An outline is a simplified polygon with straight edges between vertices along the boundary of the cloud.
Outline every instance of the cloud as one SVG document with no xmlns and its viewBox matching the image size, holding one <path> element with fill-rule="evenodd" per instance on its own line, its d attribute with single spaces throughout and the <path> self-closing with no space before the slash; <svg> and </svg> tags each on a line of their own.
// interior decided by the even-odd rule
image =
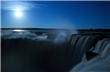
<svg viewBox="0 0 110 72">
<path fill-rule="evenodd" d="M 2 9 L 5 10 L 11 10 L 12 11 L 18 9 L 16 8 L 21 8 L 23 10 L 29 10 L 35 8 L 46 7 L 46 5 L 41 4 L 37 4 L 27 1 L 2 1 Z"/>
<path fill-rule="evenodd" d="M 24 39 L 37 40 L 47 40 L 47 36 L 48 37 L 46 34 L 38 35 L 34 33 L 32 33 L 28 31 L 20 31 L 22 32 L 14 31 L 2 31 L 1 36 L 2 38 L 7 39 L 15 39 L 19 38 Z"/>
</svg>

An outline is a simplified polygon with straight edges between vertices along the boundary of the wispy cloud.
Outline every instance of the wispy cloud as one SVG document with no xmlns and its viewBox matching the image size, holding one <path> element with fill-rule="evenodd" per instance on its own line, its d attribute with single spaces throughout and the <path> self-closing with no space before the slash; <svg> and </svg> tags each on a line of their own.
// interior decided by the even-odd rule
<svg viewBox="0 0 110 72">
<path fill-rule="evenodd" d="M 34 8 L 47 7 L 46 5 L 40 4 L 35 4 L 31 2 L 27 1 L 3 1 L 2 4 L 2 9 L 5 10 L 15 10 L 17 8 L 21 8 L 23 10 L 29 10 Z"/>
</svg>

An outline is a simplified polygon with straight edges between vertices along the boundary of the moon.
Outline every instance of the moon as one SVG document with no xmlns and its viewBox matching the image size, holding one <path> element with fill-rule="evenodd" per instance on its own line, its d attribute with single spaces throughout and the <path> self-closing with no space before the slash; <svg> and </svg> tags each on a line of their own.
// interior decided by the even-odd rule
<svg viewBox="0 0 110 72">
<path fill-rule="evenodd" d="M 15 7 L 14 12 L 14 16 L 17 18 L 22 18 L 23 16 L 23 12 L 22 8 L 18 7 Z"/>
<path fill-rule="evenodd" d="M 18 11 L 14 13 L 15 17 L 20 18 L 23 16 L 23 13 L 19 11 Z"/>
</svg>

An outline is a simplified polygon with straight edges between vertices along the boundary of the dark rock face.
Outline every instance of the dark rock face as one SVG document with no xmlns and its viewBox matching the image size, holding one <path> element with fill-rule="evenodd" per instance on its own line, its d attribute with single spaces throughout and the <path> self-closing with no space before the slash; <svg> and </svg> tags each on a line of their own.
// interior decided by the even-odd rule
<svg viewBox="0 0 110 72">
<path fill-rule="evenodd" d="M 35 41 L 28 39 L 22 39 L 18 38 L 20 39 L 2 39 L 2 49 L 1 47 L 2 53 L 2 72 L 55 72 L 62 71 L 64 70 L 65 58 L 66 45 L 64 44 L 57 45 L 51 42 L 47 41 Z"/>
</svg>

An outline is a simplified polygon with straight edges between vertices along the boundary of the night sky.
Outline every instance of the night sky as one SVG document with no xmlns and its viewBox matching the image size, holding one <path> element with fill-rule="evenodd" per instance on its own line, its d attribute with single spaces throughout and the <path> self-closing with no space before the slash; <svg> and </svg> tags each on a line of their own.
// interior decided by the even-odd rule
<svg viewBox="0 0 110 72">
<path fill-rule="evenodd" d="M 100 28 L 106 29 L 104 28 L 110 28 L 110 0 L 109 2 L 105 1 L 28 1 L 16 2 L 16 4 L 13 2 L 15 1 L 9 2 L 7 1 L 3 2 L 2 0 L 1 7 L 2 7 L 1 14 L 1 24 L 3 28 L 57 28 L 74 29 L 88 29 L 93 28 L 91 29 Z M 15 4 L 19 5 L 20 7 L 20 4 L 22 9 L 23 7 L 22 13 L 22 17 L 19 18 L 14 15 L 13 7 L 14 8 L 16 9 L 16 7 L 12 5 L 17 5 Z"/>
</svg>

